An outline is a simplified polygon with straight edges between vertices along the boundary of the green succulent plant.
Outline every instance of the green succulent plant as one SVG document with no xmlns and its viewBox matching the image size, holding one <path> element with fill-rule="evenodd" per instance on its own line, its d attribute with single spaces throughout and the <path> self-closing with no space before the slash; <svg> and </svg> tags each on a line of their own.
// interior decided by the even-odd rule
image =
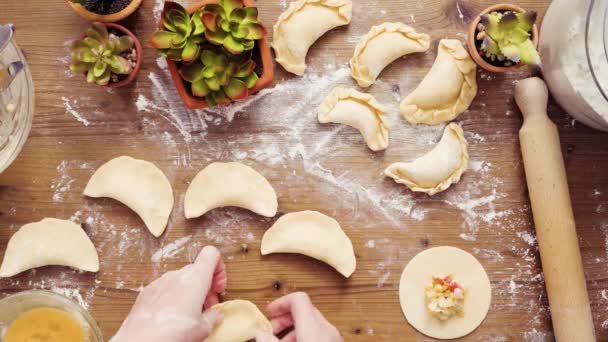
<svg viewBox="0 0 608 342">
<path fill-rule="evenodd" d="M 70 65 L 70 70 L 75 73 L 79 73 L 86 72 L 87 82 L 102 85 L 108 84 L 113 74 L 120 75 L 126 75 L 130 73 L 132 69 L 131 64 L 128 59 L 120 55 L 131 50 L 134 44 L 133 40 L 128 36 L 117 36 L 108 33 L 106 26 L 100 23 L 95 22 L 87 31 L 84 39 L 73 42 L 70 47 L 72 62 Z"/>
<path fill-rule="evenodd" d="M 205 27 L 205 37 L 210 43 L 223 46 L 228 51 L 233 54 L 238 54 L 253 49 L 256 40 L 261 39 L 265 34 L 265 28 L 258 21 L 258 11 L 256 7 L 244 7 L 243 0 L 219 0 L 219 4 L 207 4 L 202 10 L 202 20 Z"/>
<path fill-rule="evenodd" d="M 503 62 L 507 65 L 522 63 L 529 65 L 540 65 L 541 61 L 540 57 L 531 39 L 531 34 L 537 15 L 535 11 L 518 12 L 509 11 L 505 12 L 493 12 L 482 15 L 477 34 L 476 39 L 481 41 L 481 49 L 486 58 L 492 61 L 496 61 Z"/>
<path fill-rule="evenodd" d="M 190 16 L 184 7 L 174 2 L 166 1 L 162 17 L 163 25 L 165 29 L 156 31 L 150 39 L 150 44 L 158 50 L 160 55 L 167 57 L 172 60 L 177 61 L 190 62 L 198 58 L 200 54 L 200 46 L 205 40 L 205 27 L 202 22 L 200 11 L 197 11 Z"/>
<path fill-rule="evenodd" d="M 252 60 L 248 54 L 243 54 L 239 56 L 229 55 L 220 50 L 214 49 L 206 49 L 201 54 L 200 59 L 190 64 L 182 66 L 179 71 L 182 78 L 186 81 L 191 83 L 191 90 L 193 95 L 199 97 L 204 97 L 207 102 L 211 105 L 215 105 L 229 102 L 247 97 L 249 94 L 249 90 L 255 86 L 258 80 L 258 76 L 254 71 L 256 63 Z"/>
</svg>

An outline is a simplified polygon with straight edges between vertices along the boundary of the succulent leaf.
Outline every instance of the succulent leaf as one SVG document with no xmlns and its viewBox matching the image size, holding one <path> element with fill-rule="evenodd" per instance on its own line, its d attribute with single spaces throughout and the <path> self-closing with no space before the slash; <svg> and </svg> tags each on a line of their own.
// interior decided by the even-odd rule
<svg viewBox="0 0 608 342">
<path fill-rule="evenodd" d="M 219 77 L 215 76 L 213 76 L 213 77 L 205 79 L 205 81 L 208 87 L 213 91 L 219 91 L 221 88 L 220 80 Z"/>
<path fill-rule="evenodd" d="M 120 56 L 112 56 L 104 58 L 106 62 L 109 66 L 111 71 L 116 74 L 127 74 L 130 72 L 131 66 L 128 60 Z"/>
<path fill-rule="evenodd" d="M 89 68 L 89 64 L 84 62 L 77 62 L 70 65 L 70 70 L 74 73 L 82 73 L 88 70 Z"/>
<path fill-rule="evenodd" d="M 93 66 L 89 66 L 89 68 L 87 72 L 86 78 L 88 83 L 93 83 L 97 80 L 96 79 L 94 75 L 93 68 L 94 70 L 94 64 Z"/>
<path fill-rule="evenodd" d="M 226 95 L 230 98 L 234 100 L 241 99 L 247 96 L 248 94 L 248 88 L 246 84 L 242 81 L 238 79 L 231 79 L 228 85 L 224 88 L 225 90 Z"/>
<path fill-rule="evenodd" d="M 194 96 L 203 97 L 207 96 L 211 91 L 204 80 L 199 80 L 199 81 L 192 83 L 191 89 Z"/>
<path fill-rule="evenodd" d="M 201 18 L 206 30 L 208 30 L 212 32 L 216 32 L 217 26 L 216 21 L 218 17 L 218 15 L 212 12 L 206 12 L 202 14 L 202 18 Z"/>
<path fill-rule="evenodd" d="M 225 40 L 224 43 L 224 48 L 233 54 L 237 54 L 241 53 L 245 51 L 245 47 L 243 43 L 235 38 L 234 39 L 232 35 L 228 35 Z"/>
<path fill-rule="evenodd" d="M 187 40 L 185 45 L 182 51 L 182 55 L 181 57 L 182 61 L 187 63 L 192 61 L 196 59 L 196 58 L 199 54 L 200 50 L 200 46 L 196 43 L 189 40 Z"/>
<path fill-rule="evenodd" d="M 96 62 L 94 67 L 93 69 L 93 73 L 94 77 L 98 78 L 102 76 L 105 72 L 107 67 L 107 64 L 101 59 Z"/>
<path fill-rule="evenodd" d="M 115 41 L 114 42 L 114 48 L 113 50 L 115 54 L 119 54 L 127 51 L 132 49 L 134 44 L 132 39 L 128 36 L 121 36 Z"/>
<path fill-rule="evenodd" d="M 481 45 L 481 49 L 487 58 L 493 61 L 502 61 L 506 59 L 514 63 L 521 63 L 533 65 L 540 65 L 540 57 L 531 40 L 531 33 L 537 14 L 533 11 L 518 13 L 511 11 L 504 12 L 493 12 L 480 16 L 480 31 L 476 36 L 476 40 L 482 40 Z"/>
<path fill-rule="evenodd" d="M 192 33 L 193 36 L 199 36 L 204 33 L 205 29 L 205 27 L 202 21 L 201 14 L 199 10 L 192 15 L 191 21 L 194 28 L 193 32 Z"/>
<path fill-rule="evenodd" d="M 532 42 L 528 40 L 519 45 L 519 51 L 521 60 L 524 64 L 531 65 L 541 65 L 541 59 L 539 54 Z"/>
<path fill-rule="evenodd" d="M 238 69 L 234 75 L 235 77 L 239 78 L 246 77 L 250 74 L 252 73 L 255 68 L 256 64 L 254 61 L 250 60 L 243 63 L 241 64 Z"/>
<path fill-rule="evenodd" d="M 248 89 L 250 89 L 254 87 L 259 79 L 259 78 L 256 73 L 252 72 L 252 73 L 242 79 L 245 84 L 246 84 Z"/>
<path fill-rule="evenodd" d="M 224 8 L 225 11 L 227 16 L 229 17 L 233 11 L 234 10 L 238 8 L 243 8 L 244 4 L 242 0 L 220 0 L 220 3 L 219 1 L 220 6 Z"/>
<path fill-rule="evenodd" d="M 179 70 L 181 77 L 188 82 L 193 83 L 203 79 L 205 76 L 203 66 L 199 61 L 193 63 L 182 66 Z"/>
<path fill-rule="evenodd" d="M 258 11 L 257 7 L 245 7 L 244 9 L 245 13 L 245 17 L 242 22 L 244 24 L 250 23 L 252 22 L 257 23 L 258 17 Z"/>
<path fill-rule="evenodd" d="M 207 30 L 205 33 L 205 38 L 211 43 L 217 45 L 222 45 L 228 35 L 224 31 L 220 30 L 213 31 Z"/>
<path fill-rule="evenodd" d="M 246 38 L 248 40 L 258 40 L 262 38 L 265 34 L 265 30 L 263 26 L 261 24 L 257 23 L 247 23 L 249 24 L 242 25 L 240 26 L 247 28 L 248 32 L 248 34 Z"/>
<path fill-rule="evenodd" d="M 97 78 L 95 82 L 99 85 L 107 85 L 109 82 L 111 78 L 111 74 L 112 74 L 109 68 L 106 68 L 106 69 L 103 74 L 99 77 Z"/>
<path fill-rule="evenodd" d="M 157 49 L 161 49 L 170 48 L 173 46 L 173 40 L 180 35 L 174 32 L 162 31 L 155 32 L 150 40 L 150 44 Z"/>
</svg>

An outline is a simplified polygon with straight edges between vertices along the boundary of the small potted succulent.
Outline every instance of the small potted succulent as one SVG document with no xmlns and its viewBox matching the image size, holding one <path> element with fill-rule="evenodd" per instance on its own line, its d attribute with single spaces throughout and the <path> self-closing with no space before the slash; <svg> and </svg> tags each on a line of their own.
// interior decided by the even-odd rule
<svg viewBox="0 0 608 342">
<path fill-rule="evenodd" d="M 110 87 L 119 87 L 127 85 L 133 81 L 141 66 L 142 50 L 141 44 L 131 32 L 122 26 L 114 23 L 102 23 L 94 22 L 86 32 L 83 38 L 73 42 L 70 46 L 72 62 L 69 69 L 75 73 L 84 73 L 88 83 L 95 83 L 99 85 Z"/>
<path fill-rule="evenodd" d="M 178 92 L 187 107 L 191 109 L 199 109 L 226 103 L 245 98 L 269 85 L 273 78 L 273 69 L 272 60 L 264 26 L 258 20 L 258 11 L 251 0 L 205 0 L 187 9 L 174 2 L 166 0 L 158 29 L 150 39 L 150 44 L 157 49 L 160 55 L 167 58 L 167 64 Z"/>
<path fill-rule="evenodd" d="M 499 4 L 490 7 L 483 11 L 471 24 L 469 28 L 468 41 L 469 52 L 478 65 L 484 69 L 493 72 L 505 72 L 519 68 L 524 65 L 539 66 L 541 62 L 537 49 L 538 41 L 538 30 L 535 24 L 537 13 L 533 11 L 526 11 L 521 7 L 510 4 Z"/>
<path fill-rule="evenodd" d="M 80 16 L 90 21 L 107 22 L 116 22 L 124 19 L 134 13 L 141 4 L 143 0 L 65 0 L 69 7 L 73 9 Z"/>
</svg>

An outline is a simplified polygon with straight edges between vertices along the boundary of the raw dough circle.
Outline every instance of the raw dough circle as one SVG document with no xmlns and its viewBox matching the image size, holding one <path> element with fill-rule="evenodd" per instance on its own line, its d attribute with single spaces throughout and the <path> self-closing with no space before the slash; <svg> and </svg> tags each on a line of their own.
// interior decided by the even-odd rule
<svg viewBox="0 0 608 342">
<path fill-rule="evenodd" d="M 403 271 L 400 282 L 399 294 L 401 307 L 408 323 L 424 335 L 439 339 L 450 339 L 457 338 L 467 335 L 477 328 L 485 318 L 489 309 L 491 301 L 491 287 L 489 279 L 483 267 L 476 258 L 467 252 L 456 247 L 442 246 L 428 249 L 416 255 L 408 264 Z M 433 275 L 442 277 L 451 274 L 456 282 L 461 283 L 465 289 L 464 315 L 460 317 L 455 317 L 445 321 L 441 321 L 429 314 L 425 303 L 425 288 L 432 280 Z"/>
</svg>

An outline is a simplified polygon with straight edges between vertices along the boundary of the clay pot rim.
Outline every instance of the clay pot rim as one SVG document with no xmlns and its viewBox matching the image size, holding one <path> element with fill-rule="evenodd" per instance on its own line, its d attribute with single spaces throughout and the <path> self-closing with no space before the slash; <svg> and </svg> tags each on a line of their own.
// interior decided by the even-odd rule
<svg viewBox="0 0 608 342">
<path fill-rule="evenodd" d="M 518 12 L 525 12 L 526 10 L 518 5 L 506 3 L 501 3 L 489 7 L 485 9 L 477 15 L 475 19 L 470 23 L 467 41 L 469 52 L 474 61 L 482 68 L 491 72 L 500 73 L 517 70 L 525 65 L 521 63 L 506 67 L 499 67 L 489 63 L 480 55 L 475 43 L 475 38 L 477 30 L 477 27 L 481 19 L 481 16 L 487 13 L 495 11 L 501 11 L 508 10 Z M 534 24 L 532 30 L 532 41 L 535 48 L 538 48 L 538 41 L 539 33 L 537 24 Z"/>
<path fill-rule="evenodd" d="M 262 61 L 262 72 L 256 84 L 249 92 L 247 98 L 270 85 L 274 78 L 274 66 L 267 35 L 266 33 L 261 39 L 256 42 L 257 48 L 260 52 L 260 57 Z M 180 76 L 176 62 L 166 58 L 168 68 L 172 77 L 175 86 L 187 109 L 202 109 L 210 107 L 208 103 L 202 98 L 196 97 L 191 94 L 186 87 L 185 81 Z M 207 4 L 212 3 L 218 3 L 218 0 L 202 0 L 186 8 L 190 14 Z M 243 0 L 244 5 L 248 7 L 256 6 L 253 0 Z M 158 29 L 163 29 L 162 15 L 158 25 Z M 231 103 L 241 100 L 232 100 L 227 103 Z"/>
<path fill-rule="evenodd" d="M 112 88 L 116 88 L 128 85 L 134 81 L 141 67 L 142 62 L 143 50 L 140 42 L 134 34 L 129 30 L 123 26 L 115 23 L 106 22 L 108 23 L 100 23 L 108 28 L 112 28 L 122 32 L 130 37 L 133 41 L 137 56 L 136 65 L 126 78 L 118 82 L 110 82 L 102 87 Z M 86 76 L 87 72 L 84 72 L 85 76 Z M 82 40 L 85 36 L 83 34 Z"/>
<path fill-rule="evenodd" d="M 69 0 L 66 0 L 68 6 L 74 10 L 78 15 L 87 20 L 91 21 L 95 21 L 105 23 L 110 23 L 119 21 L 124 19 L 134 13 L 139 7 L 144 0 L 132 0 L 130 4 L 126 7 L 120 11 L 116 13 L 104 15 L 93 12 L 88 10 L 83 6 L 79 4 L 73 2 Z"/>
</svg>

